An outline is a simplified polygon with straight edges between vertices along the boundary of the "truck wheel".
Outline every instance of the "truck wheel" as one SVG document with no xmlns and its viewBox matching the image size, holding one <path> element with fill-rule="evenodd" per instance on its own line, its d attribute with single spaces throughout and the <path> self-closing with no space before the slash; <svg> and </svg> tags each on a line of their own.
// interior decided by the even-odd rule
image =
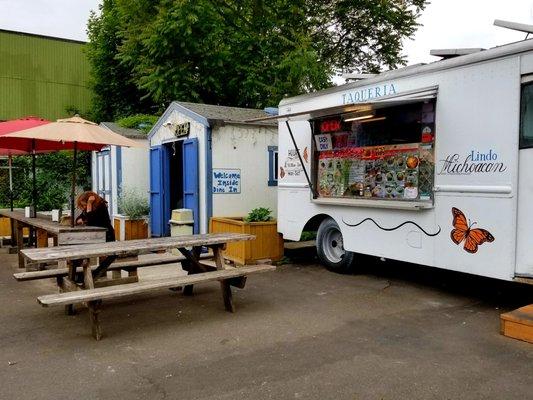
<svg viewBox="0 0 533 400">
<path fill-rule="evenodd" d="M 348 273 L 352 271 L 353 262 L 356 254 L 345 250 L 343 244 L 343 238 L 339 227 L 335 221 L 331 218 L 326 218 L 320 225 L 317 234 L 316 244 L 318 257 L 328 270 L 338 273 Z"/>
</svg>

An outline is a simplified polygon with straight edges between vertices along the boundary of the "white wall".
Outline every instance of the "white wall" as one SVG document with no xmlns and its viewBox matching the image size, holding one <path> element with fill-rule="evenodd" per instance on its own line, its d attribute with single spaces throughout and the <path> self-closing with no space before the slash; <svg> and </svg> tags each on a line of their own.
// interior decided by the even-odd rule
<svg viewBox="0 0 533 400">
<path fill-rule="evenodd" d="M 130 190 L 132 189 L 144 194 L 147 200 L 149 200 L 149 148 L 122 148 L 122 189 Z M 142 143 L 147 146 L 147 140 L 134 140 L 137 142 Z"/>
<path fill-rule="evenodd" d="M 269 127 L 264 127 L 241 125 L 227 125 L 213 128 L 212 137 L 213 154 L 212 159 L 213 168 L 241 169 L 241 194 L 213 194 L 213 216 L 244 216 L 252 209 L 258 207 L 267 207 L 273 210 L 275 216 L 277 212 L 277 186 L 268 186 L 269 172 L 269 159 L 268 146 L 277 146 L 277 126 Z"/>
<path fill-rule="evenodd" d="M 129 148 L 123 147 L 121 152 L 122 168 L 122 188 L 136 190 L 145 194 L 147 199 L 149 199 L 149 150 L 147 140 L 141 139 L 133 139 L 147 147 L 145 148 Z M 111 193 L 110 212 L 112 216 L 118 214 L 118 170 L 117 147 L 112 145 L 110 154 L 111 160 Z M 97 185 L 97 181 L 96 152 L 92 152 L 92 189 L 96 191 Z M 98 173 L 102 174 L 101 167 Z"/>
</svg>

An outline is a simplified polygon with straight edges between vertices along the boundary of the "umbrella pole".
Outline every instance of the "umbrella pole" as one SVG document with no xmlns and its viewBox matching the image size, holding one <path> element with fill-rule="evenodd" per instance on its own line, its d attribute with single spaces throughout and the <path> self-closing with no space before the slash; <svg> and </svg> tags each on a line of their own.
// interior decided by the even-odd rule
<svg viewBox="0 0 533 400">
<path fill-rule="evenodd" d="M 71 227 L 74 227 L 75 223 L 75 215 L 74 217 L 75 209 L 75 195 L 76 181 L 77 159 L 77 142 L 74 142 L 73 168 L 72 178 L 71 195 Z"/>
<path fill-rule="evenodd" d="M 32 215 L 30 216 L 35 217 L 36 215 L 37 210 L 36 203 L 37 194 L 36 183 L 36 162 L 35 143 L 35 139 L 33 139 L 32 142 L 32 176 L 33 180 L 32 185 L 32 202 L 33 208 Z"/>
<path fill-rule="evenodd" d="M 9 175 L 10 195 L 10 210 L 13 211 L 14 196 L 13 195 L 13 186 L 12 167 L 12 155 L 9 155 L 8 161 L 9 171 Z"/>
</svg>

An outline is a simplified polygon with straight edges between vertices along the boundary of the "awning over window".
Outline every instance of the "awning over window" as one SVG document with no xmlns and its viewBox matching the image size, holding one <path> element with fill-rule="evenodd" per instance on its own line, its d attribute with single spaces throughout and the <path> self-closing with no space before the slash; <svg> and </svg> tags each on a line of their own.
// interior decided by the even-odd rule
<svg viewBox="0 0 533 400">
<path fill-rule="evenodd" d="M 332 115 L 365 111 L 369 111 L 384 108 L 427 101 L 437 97 L 438 86 L 430 87 L 377 98 L 370 102 L 347 104 L 345 105 L 287 114 L 251 120 L 245 122 L 254 122 L 271 120 L 286 121 L 304 121 Z"/>
</svg>

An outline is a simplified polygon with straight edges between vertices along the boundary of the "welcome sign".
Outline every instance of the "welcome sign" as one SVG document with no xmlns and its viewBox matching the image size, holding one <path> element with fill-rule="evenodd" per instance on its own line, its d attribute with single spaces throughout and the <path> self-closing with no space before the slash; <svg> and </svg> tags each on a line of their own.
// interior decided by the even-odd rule
<svg viewBox="0 0 533 400">
<path fill-rule="evenodd" d="M 241 169 L 213 169 L 213 194 L 237 194 L 241 192 Z"/>
</svg>

